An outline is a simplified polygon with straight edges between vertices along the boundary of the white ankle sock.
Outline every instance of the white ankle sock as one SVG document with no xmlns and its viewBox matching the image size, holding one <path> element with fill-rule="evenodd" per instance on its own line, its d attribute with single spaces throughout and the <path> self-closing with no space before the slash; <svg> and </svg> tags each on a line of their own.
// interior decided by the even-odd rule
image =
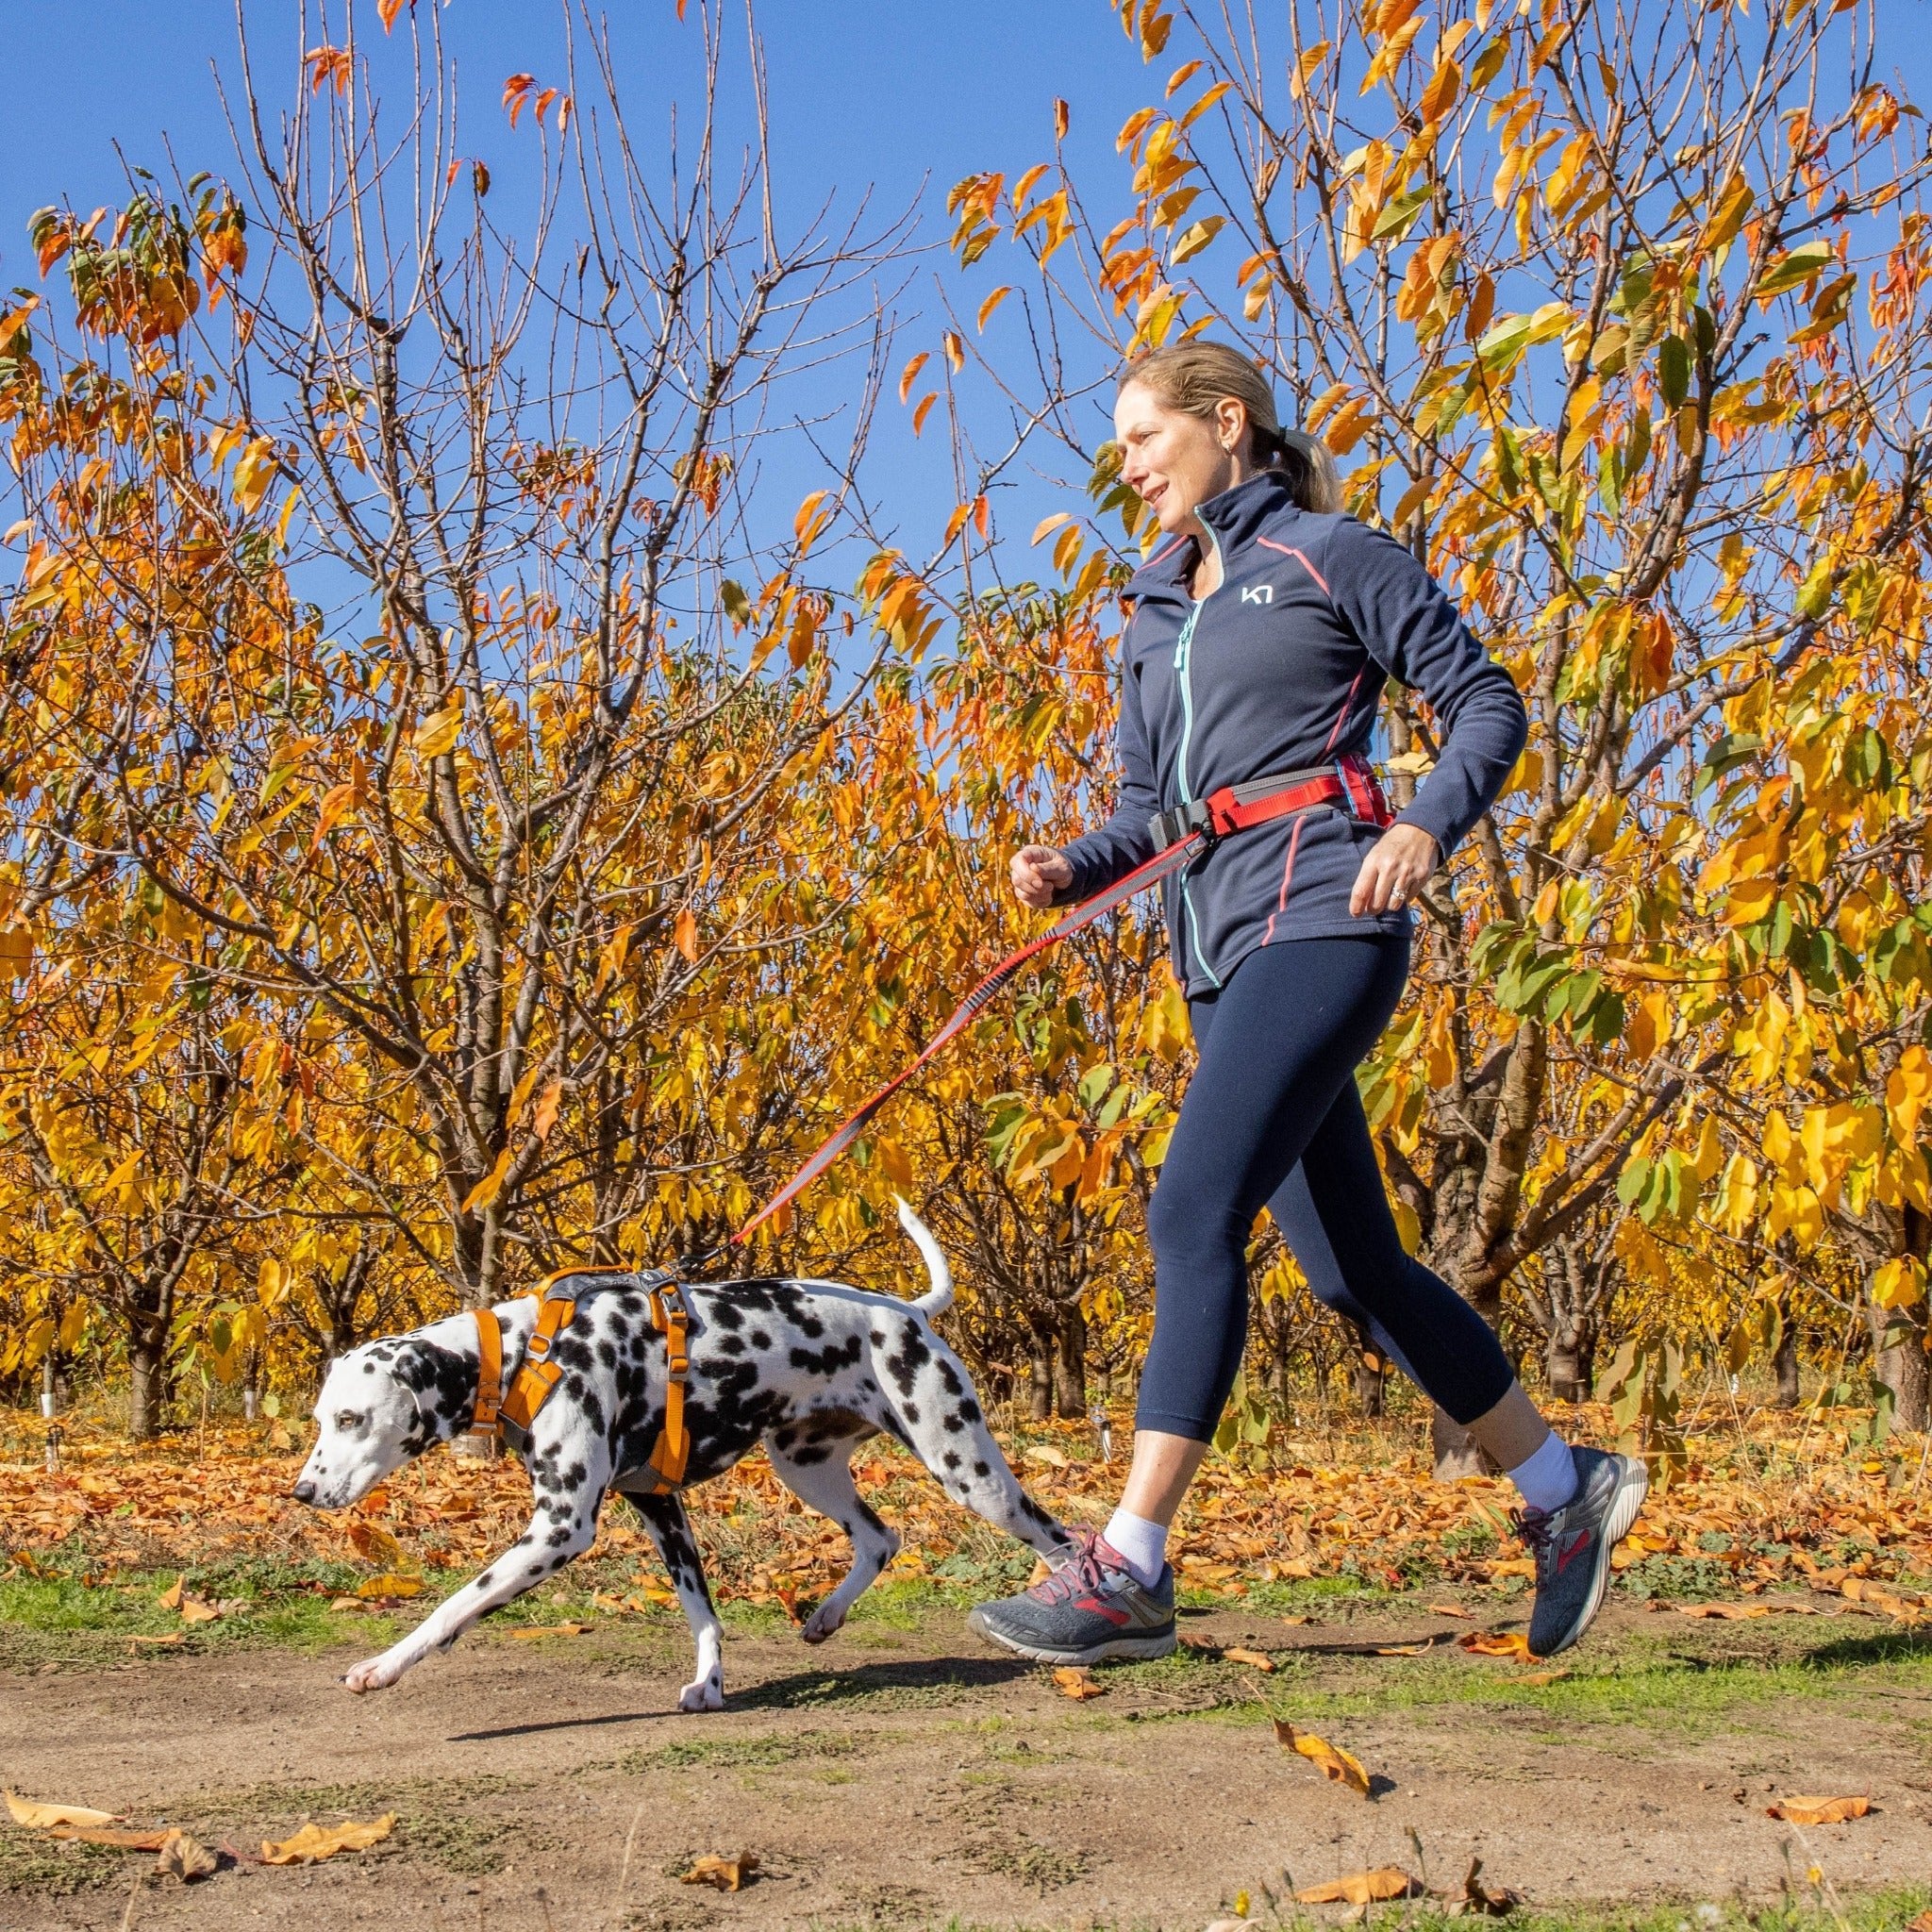
<svg viewBox="0 0 1932 1932">
<path fill-rule="evenodd" d="M 1530 1457 L 1507 1474 L 1527 1506 L 1550 1514 L 1563 1507 L 1574 1495 L 1579 1485 L 1574 1458 L 1570 1447 L 1552 1431 Z"/>
<path fill-rule="evenodd" d="M 1128 1571 L 1143 1588 L 1154 1588 L 1165 1568 L 1164 1549 L 1169 1530 L 1162 1525 L 1117 1507 L 1103 1533 L 1104 1540 L 1125 1560 Z"/>
</svg>

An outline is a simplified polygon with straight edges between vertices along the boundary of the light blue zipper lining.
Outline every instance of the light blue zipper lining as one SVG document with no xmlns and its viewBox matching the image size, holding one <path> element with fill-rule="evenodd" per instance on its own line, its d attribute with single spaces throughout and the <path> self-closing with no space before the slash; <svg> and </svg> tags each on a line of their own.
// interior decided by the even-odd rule
<svg viewBox="0 0 1932 1932">
<path fill-rule="evenodd" d="M 1176 640 L 1173 663 L 1180 688 L 1183 711 L 1183 729 L 1176 760 L 1176 781 L 1182 804 L 1192 803 L 1188 769 L 1188 755 L 1193 722 L 1191 678 L 1191 644 L 1198 621 L 1208 597 L 1195 600 Z M 1196 913 L 1192 904 L 1188 875 L 1185 870 L 1179 881 L 1195 962 L 1218 991 L 1224 984 L 1205 959 Z M 1218 562 L 1220 556 L 1218 542 L 1210 528 L 1207 535 Z"/>
</svg>

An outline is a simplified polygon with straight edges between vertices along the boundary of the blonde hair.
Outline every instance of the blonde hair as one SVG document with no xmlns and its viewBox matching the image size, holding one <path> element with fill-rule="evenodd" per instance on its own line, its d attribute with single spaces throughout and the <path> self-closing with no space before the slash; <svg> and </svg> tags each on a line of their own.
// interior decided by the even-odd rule
<svg viewBox="0 0 1932 1932">
<path fill-rule="evenodd" d="M 1148 388 L 1169 407 L 1211 423 L 1221 401 L 1234 398 L 1245 407 L 1256 459 L 1279 472 L 1298 507 L 1319 514 L 1341 509 L 1341 482 L 1331 452 L 1319 440 L 1296 428 L 1285 428 L 1279 424 L 1274 393 L 1265 376 L 1245 356 L 1229 344 L 1196 340 L 1162 347 L 1129 364 L 1122 375 L 1120 389 L 1136 384 Z"/>
</svg>

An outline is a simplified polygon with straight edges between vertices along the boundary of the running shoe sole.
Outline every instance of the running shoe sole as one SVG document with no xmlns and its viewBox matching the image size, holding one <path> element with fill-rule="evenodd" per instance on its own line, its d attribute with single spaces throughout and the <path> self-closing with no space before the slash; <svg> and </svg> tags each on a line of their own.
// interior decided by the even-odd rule
<svg viewBox="0 0 1932 1932">
<path fill-rule="evenodd" d="M 1600 1608 L 1611 1572 L 1611 1557 L 1615 1548 L 1631 1528 L 1647 1496 L 1649 1481 L 1645 1465 L 1640 1458 L 1619 1456 L 1621 1469 L 1618 1485 L 1603 1524 L 1593 1563 L 1591 1591 L 1581 1612 L 1559 1641 L 1543 1651 L 1531 1653 L 1540 1657 L 1553 1657 L 1574 1645 L 1586 1632 Z"/>
<path fill-rule="evenodd" d="M 1172 1627 L 1163 1632 L 1123 1635 L 1082 1648 L 1058 1648 L 1026 1643 L 994 1630 L 976 1607 L 968 1616 L 968 1627 L 983 1639 L 1009 1652 L 1039 1662 L 1061 1666 L 1087 1666 L 1113 1660 L 1137 1661 L 1151 1660 L 1171 1655 L 1176 1647 L 1176 1634 Z"/>
</svg>

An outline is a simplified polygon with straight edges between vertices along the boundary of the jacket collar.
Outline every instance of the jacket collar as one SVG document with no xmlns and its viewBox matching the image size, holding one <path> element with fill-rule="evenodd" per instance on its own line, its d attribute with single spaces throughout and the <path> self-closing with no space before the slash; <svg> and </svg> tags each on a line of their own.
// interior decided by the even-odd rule
<svg viewBox="0 0 1932 1932">
<path fill-rule="evenodd" d="M 1249 543 L 1274 517 L 1296 507 L 1284 480 L 1275 471 L 1262 471 L 1202 504 L 1197 513 L 1221 547 L 1224 562 L 1230 553 Z M 1185 591 L 1185 581 L 1198 547 L 1189 537 L 1165 538 L 1126 586 L 1124 595 L 1136 600 L 1153 593 Z"/>
</svg>

